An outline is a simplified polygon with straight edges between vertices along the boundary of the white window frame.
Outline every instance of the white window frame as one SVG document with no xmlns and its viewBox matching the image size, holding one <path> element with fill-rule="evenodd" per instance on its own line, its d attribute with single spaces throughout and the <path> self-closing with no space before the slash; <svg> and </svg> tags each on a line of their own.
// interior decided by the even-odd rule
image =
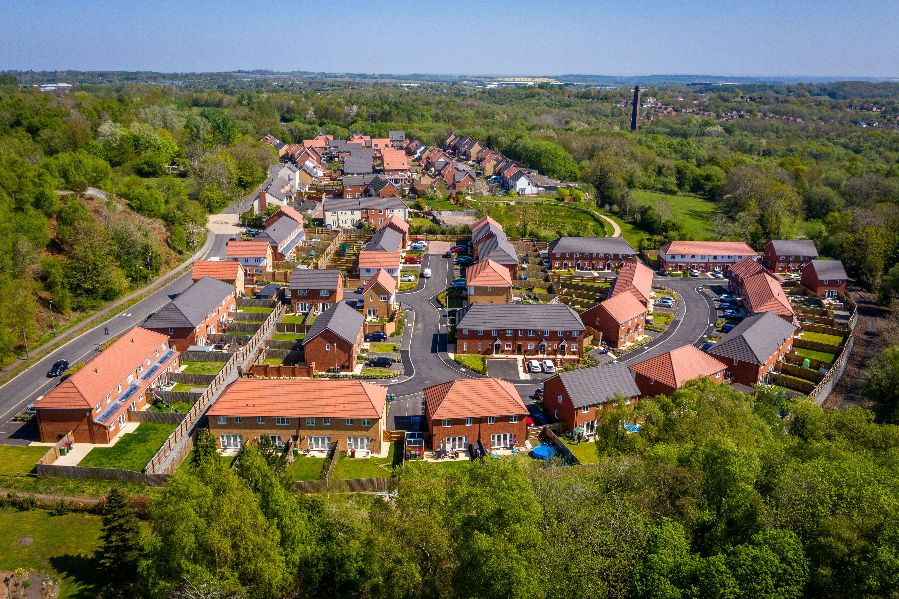
<svg viewBox="0 0 899 599">
<path fill-rule="evenodd" d="M 228 424 L 227 423 L 227 417 L 225 416 L 217 416 L 217 424 L 222 425 Z"/>
<path fill-rule="evenodd" d="M 488 416 L 487 419 L 487 423 L 488 425 L 492 425 L 495 424 L 495 417 L 493 416 Z"/>
<path fill-rule="evenodd" d="M 275 424 L 278 426 L 288 426 L 290 423 L 290 419 L 287 417 L 275 417 Z"/>
</svg>

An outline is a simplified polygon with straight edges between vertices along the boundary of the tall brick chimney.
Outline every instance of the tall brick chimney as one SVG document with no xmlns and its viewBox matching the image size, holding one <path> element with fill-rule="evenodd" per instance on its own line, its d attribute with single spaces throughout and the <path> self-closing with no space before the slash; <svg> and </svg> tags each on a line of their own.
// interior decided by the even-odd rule
<svg viewBox="0 0 899 599">
<path fill-rule="evenodd" d="M 633 102 L 631 124 L 631 131 L 637 131 L 638 129 L 639 114 L 640 108 L 640 90 L 639 86 L 635 86 L 633 94 Z"/>
</svg>

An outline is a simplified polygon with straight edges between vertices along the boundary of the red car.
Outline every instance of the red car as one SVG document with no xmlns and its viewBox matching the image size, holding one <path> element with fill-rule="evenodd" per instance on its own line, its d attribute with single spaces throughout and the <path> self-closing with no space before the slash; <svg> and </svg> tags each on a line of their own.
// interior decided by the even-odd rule
<svg viewBox="0 0 899 599">
<path fill-rule="evenodd" d="M 465 246 L 461 246 L 457 245 L 450 248 L 450 252 L 457 254 L 463 254 L 467 252 L 467 248 Z"/>
<path fill-rule="evenodd" d="M 421 264 L 423 259 L 419 256 L 407 255 L 404 259 L 404 263 L 407 264 Z"/>
</svg>

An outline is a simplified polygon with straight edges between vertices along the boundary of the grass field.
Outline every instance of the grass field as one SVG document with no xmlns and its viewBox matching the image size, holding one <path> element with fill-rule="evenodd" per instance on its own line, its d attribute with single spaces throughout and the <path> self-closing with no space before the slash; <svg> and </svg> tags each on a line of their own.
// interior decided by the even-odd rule
<svg viewBox="0 0 899 599">
<path fill-rule="evenodd" d="M 579 444 L 570 442 L 564 438 L 563 441 L 568 448 L 577 459 L 583 464 L 594 463 L 598 462 L 598 455 L 595 442 L 591 441 L 583 441 Z"/>
<path fill-rule="evenodd" d="M 800 338 L 810 341 L 826 344 L 837 346 L 843 345 L 844 337 L 841 336 L 809 331 L 802 331 Z"/>
<path fill-rule="evenodd" d="M 107 448 L 93 448 L 81 461 L 78 466 L 108 468 L 117 468 L 135 471 L 141 471 L 155 454 L 176 427 L 176 425 L 145 423 L 141 423 L 134 432 L 123 435 L 114 446 Z"/>
<path fill-rule="evenodd" d="M 293 463 L 288 466 L 287 471 L 287 477 L 291 480 L 317 480 L 320 474 L 325 461 L 324 458 L 302 456 L 298 456 Z"/>
<path fill-rule="evenodd" d="M 390 477 L 392 470 L 392 466 L 394 458 L 394 447 L 391 443 L 388 453 L 388 456 L 384 458 L 377 457 L 363 458 L 349 458 L 345 456 L 340 456 L 332 474 L 332 478 L 344 480 L 362 478 L 373 478 Z"/>
<path fill-rule="evenodd" d="M 486 374 L 486 357 L 483 355 L 471 354 L 461 355 L 456 353 L 454 360 L 461 365 L 480 374 Z"/>
<path fill-rule="evenodd" d="M 795 353 L 811 359 L 818 360 L 831 365 L 835 359 L 835 354 L 802 348 L 794 347 Z"/>
<path fill-rule="evenodd" d="M 673 195 L 650 191 L 640 190 L 633 190 L 630 195 L 636 204 L 643 205 L 652 205 L 658 207 L 667 205 L 672 217 L 684 226 L 690 238 L 699 240 L 710 239 L 714 236 L 711 226 L 711 218 L 717 212 L 717 208 L 713 202 L 696 196 L 682 195 Z M 662 209 L 660 213 L 664 215 L 666 210 Z"/>
<path fill-rule="evenodd" d="M 281 322 L 288 323 L 299 324 L 303 324 L 305 320 L 306 316 L 305 314 L 287 314 L 282 317 Z"/>
<path fill-rule="evenodd" d="M 61 584 L 60 598 L 93 598 L 98 596 L 96 572 L 97 568 L 94 558 L 101 530 L 101 520 L 99 516 L 80 513 L 54 516 L 43 510 L 20 511 L 9 508 L 0 508 L 0 561 L 0 570 L 11 570 L 21 567 L 36 575 L 48 575 L 59 579 Z M 31 537 L 31 543 L 19 544 L 24 537 Z"/>
<path fill-rule="evenodd" d="M 34 467 L 36 463 L 50 448 L 37 446 L 33 447 L 23 446 L 6 446 L 0 446 L 0 475 L 19 474 L 24 474 L 30 472 Z"/>
<path fill-rule="evenodd" d="M 187 374 L 199 374 L 216 375 L 225 366 L 225 362 L 189 362 L 185 361 L 181 363 L 185 367 L 183 372 Z"/>
<path fill-rule="evenodd" d="M 496 205 L 489 210 L 490 215 L 501 224 L 509 236 L 523 236 L 523 222 L 528 221 L 527 236 L 549 240 L 561 235 L 582 236 L 606 236 L 605 223 L 600 219 L 587 214 L 576 208 L 557 201 L 549 201 L 542 203 L 532 203 L 522 202 L 515 205 Z"/>
</svg>

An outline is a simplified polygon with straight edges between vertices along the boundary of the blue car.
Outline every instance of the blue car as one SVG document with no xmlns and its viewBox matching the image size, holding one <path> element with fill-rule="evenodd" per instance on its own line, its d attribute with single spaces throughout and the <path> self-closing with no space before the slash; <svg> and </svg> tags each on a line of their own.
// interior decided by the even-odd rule
<svg viewBox="0 0 899 599">
<path fill-rule="evenodd" d="M 459 256 L 456 261 L 458 265 L 469 265 L 473 263 L 474 261 L 473 257 L 467 256 Z"/>
<path fill-rule="evenodd" d="M 459 278 L 454 280 L 453 281 L 451 285 L 454 288 L 461 288 L 463 289 L 467 287 L 467 283 L 465 278 Z"/>
<path fill-rule="evenodd" d="M 723 311 L 723 316 L 726 318 L 738 318 L 740 317 L 740 313 L 735 310 L 727 309 Z"/>
<path fill-rule="evenodd" d="M 365 335 L 365 340 L 369 342 L 381 342 L 387 340 L 387 335 L 383 332 L 375 332 Z"/>
<path fill-rule="evenodd" d="M 703 351 L 708 351 L 711 347 L 715 345 L 715 342 L 710 341 L 702 344 L 703 345 L 699 348 Z"/>
<path fill-rule="evenodd" d="M 726 323 L 721 327 L 720 331 L 725 333 L 730 332 L 736 326 L 732 323 Z"/>
</svg>

